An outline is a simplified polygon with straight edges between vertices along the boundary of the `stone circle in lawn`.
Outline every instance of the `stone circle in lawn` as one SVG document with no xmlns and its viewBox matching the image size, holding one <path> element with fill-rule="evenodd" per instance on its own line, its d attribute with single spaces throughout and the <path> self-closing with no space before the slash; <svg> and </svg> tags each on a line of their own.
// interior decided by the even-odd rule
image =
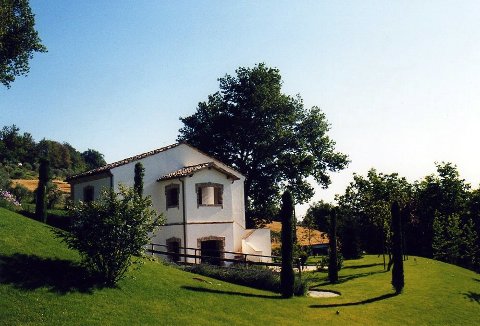
<svg viewBox="0 0 480 326">
<path fill-rule="evenodd" d="M 316 298 L 325 298 L 336 297 L 340 295 L 339 293 L 334 292 L 330 291 L 314 290 L 311 290 L 307 291 L 307 296 L 313 297 Z"/>
</svg>

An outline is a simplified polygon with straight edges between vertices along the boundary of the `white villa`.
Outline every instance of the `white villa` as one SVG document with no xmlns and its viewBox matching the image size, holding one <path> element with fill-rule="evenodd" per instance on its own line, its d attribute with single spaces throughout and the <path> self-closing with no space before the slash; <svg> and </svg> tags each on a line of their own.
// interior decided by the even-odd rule
<svg viewBox="0 0 480 326">
<path fill-rule="evenodd" d="M 141 162 L 145 170 L 144 180 L 144 195 L 151 195 L 153 208 L 166 217 L 166 223 L 152 238 L 152 242 L 166 246 L 162 250 L 171 252 L 170 258 L 194 263 L 194 258 L 183 258 L 174 254 L 201 255 L 230 259 L 238 258 L 236 253 L 271 256 L 270 229 L 245 229 L 244 181 L 245 177 L 237 171 L 186 143 L 180 143 L 161 148 L 100 167 L 71 177 L 67 180 L 71 185 L 71 194 L 74 201 L 91 201 L 98 197 L 103 187 L 112 187 L 117 191 L 119 184 L 134 186 L 134 167 L 137 162 Z M 268 257 L 247 256 L 248 260 L 268 262 Z M 220 263 L 215 260 L 209 260 L 213 263 Z"/>
</svg>

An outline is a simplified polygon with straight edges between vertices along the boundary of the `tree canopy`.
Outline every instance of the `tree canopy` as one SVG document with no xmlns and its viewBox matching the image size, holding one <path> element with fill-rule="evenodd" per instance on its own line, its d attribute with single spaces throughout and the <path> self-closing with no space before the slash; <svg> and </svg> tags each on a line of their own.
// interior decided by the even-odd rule
<svg viewBox="0 0 480 326">
<path fill-rule="evenodd" d="M 102 154 L 95 150 L 90 149 L 81 153 L 68 143 L 62 143 L 55 141 L 43 139 L 37 143 L 33 138 L 31 134 L 27 132 L 21 134 L 19 128 L 15 125 L 10 126 L 4 126 L 0 131 L 0 169 L 12 179 L 33 178 L 37 176 L 38 166 L 41 158 L 45 158 L 50 162 L 50 166 L 52 170 L 52 177 L 59 178 L 93 169 L 106 164 Z"/>
<path fill-rule="evenodd" d="M 27 75 L 30 69 L 29 62 L 33 57 L 33 52 L 47 52 L 46 46 L 42 45 L 37 31 L 34 29 L 35 24 L 34 15 L 31 11 L 28 0 L 0 0 L 0 82 L 8 88 L 15 79 L 16 76 Z"/>
<path fill-rule="evenodd" d="M 270 220 L 277 213 L 281 194 L 286 188 L 291 191 L 296 203 L 304 203 L 313 196 L 313 188 L 306 179 L 311 175 L 324 188 L 330 184 L 329 172 L 341 170 L 348 165 L 347 155 L 335 151 L 335 142 L 328 136 L 329 126 L 324 113 L 317 107 L 305 110 L 301 96 L 291 96 L 281 93 L 282 81 L 279 70 L 260 63 L 251 68 L 240 67 L 236 71 L 236 76 L 226 75 L 219 79 L 220 90 L 209 96 L 207 100 L 198 104 L 197 110 L 193 115 L 180 118 L 184 125 L 179 131 L 178 141 L 185 141 L 240 171 L 245 177 L 245 197 L 247 221 L 248 227 Z"/>
</svg>

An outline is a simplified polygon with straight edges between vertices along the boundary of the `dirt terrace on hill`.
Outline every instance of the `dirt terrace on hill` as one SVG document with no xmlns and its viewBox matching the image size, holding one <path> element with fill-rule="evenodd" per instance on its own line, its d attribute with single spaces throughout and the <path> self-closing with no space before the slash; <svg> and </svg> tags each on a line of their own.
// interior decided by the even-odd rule
<svg viewBox="0 0 480 326">
<path fill-rule="evenodd" d="M 12 180 L 12 182 L 15 187 L 18 184 L 25 186 L 28 190 L 33 191 L 38 187 L 38 179 L 26 180 L 28 179 L 16 179 Z M 53 180 L 53 183 L 57 185 L 60 191 L 64 192 L 65 193 L 70 193 L 70 184 L 64 181 L 58 180 Z"/>
</svg>

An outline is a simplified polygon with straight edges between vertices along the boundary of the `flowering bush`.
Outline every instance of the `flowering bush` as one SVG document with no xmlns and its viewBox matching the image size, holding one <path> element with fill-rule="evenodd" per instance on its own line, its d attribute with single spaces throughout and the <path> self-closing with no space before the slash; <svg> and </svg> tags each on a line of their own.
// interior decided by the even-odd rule
<svg viewBox="0 0 480 326">
<path fill-rule="evenodd" d="M 0 207 L 4 207 L 9 209 L 13 209 L 21 206 L 21 205 L 17 200 L 11 193 L 5 190 L 0 189 Z"/>
</svg>

